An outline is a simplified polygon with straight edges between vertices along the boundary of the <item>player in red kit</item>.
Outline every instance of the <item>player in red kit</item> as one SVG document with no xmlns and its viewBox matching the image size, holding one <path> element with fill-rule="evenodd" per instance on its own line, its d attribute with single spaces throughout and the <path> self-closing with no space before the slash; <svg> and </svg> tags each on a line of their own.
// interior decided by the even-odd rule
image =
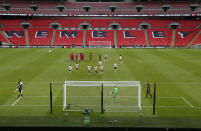
<svg viewBox="0 0 201 131">
<path fill-rule="evenodd" d="M 89 57 L 90 61 L 92 61 L 92 54 L 91 51 Z"/>
</svg>

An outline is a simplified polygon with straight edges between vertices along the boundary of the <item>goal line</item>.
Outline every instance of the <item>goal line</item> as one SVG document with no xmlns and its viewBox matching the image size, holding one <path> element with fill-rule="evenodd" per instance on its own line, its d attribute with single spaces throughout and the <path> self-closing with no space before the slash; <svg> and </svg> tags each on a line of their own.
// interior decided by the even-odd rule
<svg viewBox="0 0 201 131">
<path fill-rule="evenodd" d="M 122 91 L 122 96 L 118 96 L 116 99 L 116 105 L 118 101 L 119 102 L 124 106 L 130 105 L 136 108 L 131 110 L 141 112 L 141 86 L 139 81 L 65 81 L 63 89 L 63 111 L 71 111 L 68 109 L 70 109 L 69 105 L 81 105 L 81 103 L 88 105 L 88 103 L 92 103 L 96 105 L 97 106 L 94 106 L 95 111 L 103 113 L 108 111 L 112 111 L 116 109 L 109 108 L 105 105 L 110 105 L 109 101 L 114 103 L 114 96 L 108 96 L 108 94 L 107 94 L 111 88 L 108 87 L 110 87 L 115 88 L 113 87 L 124 88 L 128 88 L 131 90 L 135 89 L 134 90 L 133 92 L 137 94 L 131 94 L 130 98 L 129 96 L 124 96 L 128 94 L 123 94 L 124 91 Z M 82 92 L 86 92 L 84 94 L 86 95 L 85 98 L 80 96 L 81 97 L 75 97 L 80 95 L 80 93 L 83 94 Z M 133 98 L 135 102 L 131 100 Z M 127 99 L 130 99 L 130 101 L 127 101 Z M 104 98 L 108 98 L 109 99 L 104 99 Z M 93 97 L 93 99 L 89 98 Z M 125 111 L 127 110 L 125 107 Z"/>
</svg>

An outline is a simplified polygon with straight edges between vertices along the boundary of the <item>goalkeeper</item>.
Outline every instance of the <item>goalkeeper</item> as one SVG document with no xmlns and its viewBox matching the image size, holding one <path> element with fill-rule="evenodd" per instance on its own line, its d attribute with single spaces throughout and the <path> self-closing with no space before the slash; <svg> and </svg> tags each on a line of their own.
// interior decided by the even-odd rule
<svg viewBox="0 0 201 131">
<path fill-rule="evenodd" d="M 118 93 L 118 89 L 115 85 L 114 87 L 111 91 L 110 93 L 113 97 L 112 101 L 114 104 L 114 101 Z"/>
</svg>

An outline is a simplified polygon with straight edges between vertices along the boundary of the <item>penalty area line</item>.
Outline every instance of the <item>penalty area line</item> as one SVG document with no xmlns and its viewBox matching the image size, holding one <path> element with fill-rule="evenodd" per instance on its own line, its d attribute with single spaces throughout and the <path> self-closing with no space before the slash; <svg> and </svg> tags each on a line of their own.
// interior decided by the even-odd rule
<svg viewBox="0 0 201 131">
<path fill-rule="evenodd" d="M 21 96 L 20 98 L 13 102 L 10 106 L 15 106 L 15 104 L 19 102 L 21 100 Z"/>
<path fill-rule="evenodd" d="M 194 108 L 194 106 L 186 99 L 184 98 L 186 97 L 181 97 L 184 101 L 185 102 L 192 108 Z"/>
</svg>

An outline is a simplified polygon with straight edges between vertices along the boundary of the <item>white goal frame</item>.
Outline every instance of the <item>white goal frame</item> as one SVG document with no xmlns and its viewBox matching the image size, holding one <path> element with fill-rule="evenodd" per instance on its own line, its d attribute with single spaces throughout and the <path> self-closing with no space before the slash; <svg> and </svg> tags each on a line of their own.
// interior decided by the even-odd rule
<svg viewBox="0 0 201 131">
<path fill-rule="evenodd" d="M 141 111 L 141 88 L 140 81 L 65 81 L 63 89 L 63 111 L 67 111 L 66 107 L 67 102 L 66 89 L 68 86 L 77 86 L 82 87 L 86 86 L 84 87 L 95 86 L 99 86 L 101 88 L 103 83 L 103 86 L 107 86 L 112 87 L 116 86 L 119 87 L 138 87 L 138 105 L 140 113 Z"/>
<path fill-rule="evenodd" d="M 112 48 L 112 44 L 111 41 L 89 41 L 88 46 L 91 47 L 103 47 Z"/>
</svg>

